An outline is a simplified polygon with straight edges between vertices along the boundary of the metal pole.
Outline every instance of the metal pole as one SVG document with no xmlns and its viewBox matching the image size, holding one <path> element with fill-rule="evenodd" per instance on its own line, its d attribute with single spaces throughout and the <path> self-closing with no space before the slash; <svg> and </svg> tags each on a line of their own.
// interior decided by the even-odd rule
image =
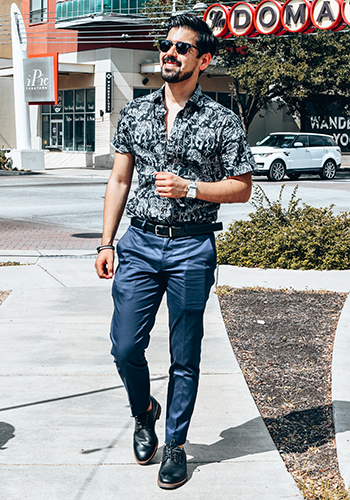
<svg viewBox="0 0 350 500">
<path fill-rule="evenodd" d="M 23 61 L 27 55 L 27 37 L 24 22 L 20 11 L 17 5 L 13 3 L 11 6 L 11 25 L 12 47 L 13 70 L 14 92 L 15 116 L 16 138 L 16 146 L 17 150 L 26 150 L 31 149 L 29 107 L 25 100 L 25 86 L 23 65 Z"/>
</svg>

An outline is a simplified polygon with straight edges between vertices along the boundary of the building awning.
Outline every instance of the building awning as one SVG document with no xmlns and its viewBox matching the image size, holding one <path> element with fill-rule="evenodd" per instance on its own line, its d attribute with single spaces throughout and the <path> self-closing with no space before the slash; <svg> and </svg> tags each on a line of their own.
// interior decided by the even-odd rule
<svg viewBox="0 0 350 500">
<path fill-rule="evenodd" d="M 67 63 L 61 62 L 63 63 L 59 63 L 59 70 L 58 68 L 59 73 L 69 73 L 90 74 L 95 74 L 95 68 L 94 64 Z M 13 67 L 5 67 L 0 69 L 0 77 L 13 77 Z"/>
<path fill-rule="evenodd" d="M 140 27 L 145 26 L 149 26 L 149 20 L 140 14 L 100 13 L 92 12 L 82 16 L 73 16 L 73 14 L 67 17 L 57 14 L 56 17 L 55 28 L 60 29 L 77 29 L 92 25 L 106 25 L 118 27 L 118 25 L 123 26 L 127 25 Z M 63 5 L 68 4 L 68 2 L 64 2 L 56 5 Z"/>
<path fill-rule="evenodd" d="M 93 64 L 68 63 L 63 62 L 59 63 L 59 73 L 78 73 L 91 74 L 95 73 L 95 65 Z"/>
<path fill-rule="evenodd" d="M 13 76 L 13 68 L 11 67 L 4 67 L 0 69 L 0 77 L 4 77 Z"/>
<path fill-rule="evenodd" d="M 143 74 L 160 74 L 160 63 L 146 63 L 140 65 L 140 73 Z"/>
</svg>

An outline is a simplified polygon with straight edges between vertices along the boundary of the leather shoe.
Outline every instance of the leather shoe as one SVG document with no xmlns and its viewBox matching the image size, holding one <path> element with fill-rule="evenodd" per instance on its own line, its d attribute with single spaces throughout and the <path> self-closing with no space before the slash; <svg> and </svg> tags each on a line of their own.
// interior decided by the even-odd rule
<svg viewBox="0 0 350 500">
<path fill-rule="evenodd" d="M 173 439 L 169 446 L 167 443 L 164 447 L 162 463 L 159 471 L 158 482 L 158 486 L 164 489 L 174 489 L 179 487 L 187 481 L 187 471 L 186 454 L 183 448 L 178 447 Z"/>
<path fill-rule="evenodd" d="M 152 407 L 150 411 L 147 411 L 140 415 L 135 417 L 135 427 L 133 441 L 134 454 L 136 459 L 139 464 L 144 465 L 148 464 L 152 459 L 156 452 L 158 444 L 158 439 L 155 432 L 155 423 L 157 419 L 159 419 L 161 412 L 161 405 L 151 396 Z"/>
</svg>

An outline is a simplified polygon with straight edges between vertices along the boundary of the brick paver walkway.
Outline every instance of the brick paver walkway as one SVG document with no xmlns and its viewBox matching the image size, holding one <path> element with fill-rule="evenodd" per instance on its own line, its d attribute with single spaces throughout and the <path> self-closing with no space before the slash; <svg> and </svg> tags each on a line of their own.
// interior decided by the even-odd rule
<svg viewBox="0 0 350 500">
<path fill-rule="evenodd" d="M 101 234 L 95 233 L 80 232 L 67 228 L 60 227 L 49 224 L 44 224 L 25 221 L 20 221 L 0 218 L 0 250 L 94 250 L 100 244 L 101 238 Z"/>
</svg>

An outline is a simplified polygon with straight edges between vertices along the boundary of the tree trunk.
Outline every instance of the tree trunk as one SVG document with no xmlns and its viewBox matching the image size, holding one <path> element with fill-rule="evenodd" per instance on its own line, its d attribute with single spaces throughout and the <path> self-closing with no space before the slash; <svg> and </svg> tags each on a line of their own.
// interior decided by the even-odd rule
<svg viewBox="0 0 350 500">
<path fill-rule="evenodd" d="M 239 83 L 237 80 L 233 79 L 233 85 L 232 87 L 234 99 L 238 107 L 239 116 L 241 120 L 243 130 L 244 130 L 245 134 L 249 133 L 248 132 L 248 127 L 246 122 L 246 118 L 244 106 L 239 92 Z"/>
</svg>

